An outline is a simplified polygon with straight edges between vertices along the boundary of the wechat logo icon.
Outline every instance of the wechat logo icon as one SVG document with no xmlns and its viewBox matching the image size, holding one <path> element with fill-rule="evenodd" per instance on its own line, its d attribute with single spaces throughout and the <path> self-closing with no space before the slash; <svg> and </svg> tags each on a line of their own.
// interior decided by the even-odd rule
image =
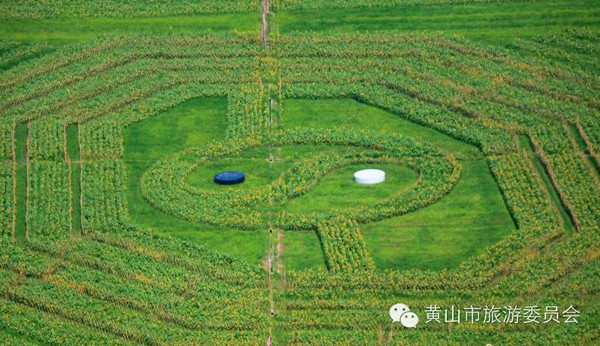
<svg viewBox="0 0 600 346">
<path fill-rule="evenodd" d="M 389 311 L 389 314 L 392 319 L 393 323 L 400 322 L 404 327 L 409 328 L 415 328 L 418 323 L 419 319 L 417 315 L 413 312 L 411 312 L 409 307 L 404 304 L 399 303 L 392 306 Z"/>
</svg>

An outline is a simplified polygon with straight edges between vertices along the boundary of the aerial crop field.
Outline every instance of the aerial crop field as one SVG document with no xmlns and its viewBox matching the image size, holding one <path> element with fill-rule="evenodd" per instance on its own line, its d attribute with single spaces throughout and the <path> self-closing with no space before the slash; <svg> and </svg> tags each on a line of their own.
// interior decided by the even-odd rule
<svg viewBox="0 0 600 346">
<path fill-rule="evenodd" d="M 207 345 L 598 345 L 600 336 L 600 2 L 596 0 L 328 0 L 28 1 L 7 0 L 0 3 L 0 336 L 0 345 L 92 344 Z M 353 172 L 372 167 L 386 171 L 385 182 L 363 186 L 353 180 Z M 216 185 L 214 175 L 223 171 L 244 171 L 245 182 L 235 185 Z"/>
</svg>

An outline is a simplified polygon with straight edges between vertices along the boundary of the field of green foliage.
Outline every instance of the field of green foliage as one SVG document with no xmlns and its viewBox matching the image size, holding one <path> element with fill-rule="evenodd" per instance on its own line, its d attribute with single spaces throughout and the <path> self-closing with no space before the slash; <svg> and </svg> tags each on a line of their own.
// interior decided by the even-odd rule
<svg viewBox="0 0 600 346">
<path fill-rule="evenodd" d="M 0 345 L 64 344 L 235 345 L 331 345 L 598 344 L 600 337 L 600 2 L 593 0 L 404 0 L 344 1 L 306 0 L 26 1 L 7 0 L 0 5 Z M 498 321 L 456 322 L 434 321 L 429 314 L 432 308 L 497 307 Z M 387 310 L 396 303 L 406 303 L 421 319 L 414 330 L 392 322 Z M 352 182 L 352 172 L 369 166 L 385 169 L 388 179 L 380 185 L 360 186 Z M 216 186 L 212 175 L 225 169 L 247 172 L 244 185 Z M 538 324 L 507 319 L 504 314 L 514 308 L 541 308 Z M 564 323 L 569 308 L 577 311 L 578 323 Z M 557 321 L 545 322 L 549 307 L 557 307 Z"/>
</svg>

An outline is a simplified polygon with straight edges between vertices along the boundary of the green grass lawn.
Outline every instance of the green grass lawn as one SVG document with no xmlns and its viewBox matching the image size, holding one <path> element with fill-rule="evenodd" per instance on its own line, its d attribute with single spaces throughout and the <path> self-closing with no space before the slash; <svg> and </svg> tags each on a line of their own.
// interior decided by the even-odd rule
<svg viewBox="0 0 600 346">
<path fill-rule="evenodd" d="M 286 270 L 294 270 L 299 271 L 309 269 L 320 271 L 326 271 L 325 261 L 319 241 L 316 232 L 312 231 L 285 231 L 282 241 L 283 245 L 282 252 L 280 259 L 285 265 Z"/>
<path fill-rule="evenodd" d="M 483 252 L 486 246 L 492 245 L 515 229 L 498 188 L 483 157 L 477 155 L 480 151 L 475 147 L 451 138 L 434 130 L 418 125 L 379 109 L 348 99 L 326 99 L 322 100 L 286 100 L 283 104 L 283 123 L 288 127 L 303 126 L 316 128 L 329 127 L 350 128 L 415 136 L 438 146 L 447 152 L 456 154 L 459 158 L 468 155 L 473 160 L 461 160 L 463 174 L 459 182 L 453 191 L 439 202 L 412 213 L 382 221 L 361 226 L 369 250 L 379 268 L 415 268 L 436 270 L 457 265 L 471 256 Z M 292 249 L 285 257 L 286 267 L 298 269 L 307 268 L 319 268 L 322 264 L 322 258 L 305 254 L 298 250 L 304 247 L 312 248 L 319 239 L 311 232 L 296 232 L 292 237 L 287 231 L 284 242 L 287 249 Z M 339 170 L 341 176 L 329 175 L 310 193 L 287 203 L 298 208 L 310 208 L 318 203 L 329 204 L 325 196 L 342 192 L 334 192 L 337 188 L 354 185 L 347 177 L 354 168 L 348 168 L 347 172 Z M 399 180 L 406 182 L 414 182 L 414 177 L 405 176 Z M 324 197 L 318 201 L 313 200 L 320 194 Z M 392 170 L 389 178 L 399 173 Z"/>
<path fill-rule="evenodd" d="M 191 146 L 201 146 L 213 140 L 223 138 L 226 130 L 226 99 L 195 99 L 176 106 L 168 111 L 125 128 L 124 132 L 125 148 L 124 160 L 127 166 L 129 180 L 127 193 L 130 217 L 132 222 L 144 228 L 167 234 L 203 245 L 220 252 L 257 264 L 264 258 L 269 246 L 269 238 L 267 230 L 244 231 L 192 223 L 180 218 L 165 214 L 152 207 L 144 200 L 140 190 L 140 179 L 144 171 L 157 160 Z"/>
<path fill-rule="evenodd" d="M 0 20 L 0 36 L 2 40 L 29 41 L 41 41 L 55 43 L 64 43 L 88 40 L 101 35 L 113 34 L 121 36 L 134 34 L 153 35 L 178 34 L 195 34 L 209 32 L 226 32 L 230 31 L 245 32 L 258 32 L 260 28 L 260 17 L 258 13 L 240 13 L 190 16 L 157 17 L 141 18 L 63 18 L 39 20 Z"/>
<path fill-rule="evenodd" d="M 379 268 L 406 268 L 439 269 L 457 265 L 468 257 L 477 254 L 512 231 L 514 227 L 495 182 L 477 148 L 379 109 L 348 99 L 330 99 L 326 100 L 284 100 L 283 122 L 288 128 L 299 126 L 318 128 L 338 127 L 417 136 L 440 147 L 447 152 L 476 159 L 462 160 L 463 174 L 455 189 L 439 202 L 413 213 L 371 224 L 361 225 L 369 250 Z M 141 175 L 154 162 L 170 154 L 192 146 L 203 146 L 213 140 L 224 138 L 226 126 L 226 101 L 222 99 L 196 99 L 179 105 L 164 113 L 125 128 L 125 156 L 129 177 L 128 199 L 132 222 L 146 228 L 176 236 L 255 263 L 260 263 L 268 250 L 268 234 L 267 230 L 244 231 L 198 224 L 164 214 L 148 205 L 141 195 L 139 185 Z M 188 183 L 199 188 L 212 189 L 255 189 L 267 186 L 299 159 L 326 150 L 345 152 L 349 148 L 308 145 L 288 145 L 274 148 L 259 147 L 200 165 L 188 178 Z M 297 212 L 307 212 L 375 203 L 415 184 L 417 173 L 407 167 L 390 164 L 375 165 L 388 173 L 386 182 L 372 186 L 361 186 L 353 182 L 352 175 L 356 170 L 374 166 L 359 164 L 337 169 L 323 177 L 311 192 L 275 207 L 275 209 Z M 282 257 L 288 269 L 324 269 L 323 259 L 315 231 L 287 231 L 284 236 Z M 247 173 L 247 182 L 236 186 L 217 186 L 212 181 L 214 174 L 224 170 L 241 170 Z M 276 159 L 272 166 L 267 159 L 271 151 Z"/>
<path fill-rule="evenodd" d="M 454 154 L 458 157 L 462 155 L 474 156 L 481 155 L 478 148 L 442 134 L 437 131 L 414 123 L 380 109 L 349 99 L 330 99 L 318 100 L 294 99 L 283 101 L 283 109 L 282 124 L 288 128 L 301 127 L 318 128 L 340 128 L 358 130 L 366 130 L 381 133 L 392 133 L 421 138 L 438 147 L 446 152 Z"/>
<path fill-rule="evenodd" d="M 324 211 L 339 208 L 354 207 L 374 204 L 391 197 L 403 190 L 416 184 L 418 173 L 408 167 L 391 164 L 360 164 L 347 166 L 336 170 L 325 176 L 308 194 L 290 200 L 284 205 L 284 210 L 292 212 L 303 212 L 310 213 L 314 211 Z M 386 173 L 386 179 L 383 183 L 372 185 L 363 185 L 355 183 L 353 179 L 354 172 L 368 168 L 383 169 Z"/>
<path fill-rule="evenodd" d="M 506 208 L 497 185 L 484 160 L 462 161 L 463 169 L 461 179 L 449 195 L 436 203 L 412 213 L 374 223 L 361 225 L 367 246 L 378 268 L 412 268 L 437 270 L 456 266 L 470 257 L 482 253 L 486 246 L 492 245 L 514 230 L 514 225 Z"/>
<path fill-rule="evenodd" d="M 561 32 L 568 26 L 598 28 L 600 24 L 600 8 L 597 0 L 551 0 L 545 1 L 521 2 L 517 1 L 473 4 L 465 5 L 405 6 L 390 8 L 373 8 L 333 10 L 302 10 L 277 13 L 272 19 L 279 33 L 287 33 L 297 31 L 314 31 L 328 33 L 345 33 L 359 31 L 388 31 L 412 33 L 419 31 L 430 32 L 440 31 L 497 44 L 505 44 L 517 37 L 524 38 L 551 32 Z"/>
</svg>

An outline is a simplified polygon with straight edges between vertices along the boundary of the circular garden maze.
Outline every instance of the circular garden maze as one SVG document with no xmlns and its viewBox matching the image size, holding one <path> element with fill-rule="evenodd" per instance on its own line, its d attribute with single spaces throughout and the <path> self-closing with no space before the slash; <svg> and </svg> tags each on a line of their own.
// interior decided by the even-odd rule
<svg viewBox="0 0 600 346">
<path fill-rule="evenodd" d="M 104 38 L 50 52 L 6 70 L 0 83 L 1 199 L 0 331 L 49 343 L 174 344 L 261 344 L 270 337 L 276 342 L 316 344 L 529 343 L 552 341 L 564 344 L 587 343 L 598 339 L 598 255 L 600 208 L 598 161 L 600 130 L 597 74 L 587 73 L 599 36 L 571 31 L 553 38 L 514 43 L 511 49 L 495 49 L 454 38 L 432 35 L 279 36 L 266 54 L 255 37 L 239 35 L 220 36 Z M 352 99 L 476 147 L 474 156 L 483 158 L 496 182 L 516 229 L 499 241 L 456 265 L 442 270 L 379 268 L 369 254 L 361 226 L 426 209 L 444 200 L 461 181 L 462 166 L 474 157 L 454 153 L 419 137 L 399 133 L 337 127 L 319 128 L 286 125 L 285 101 L 295 99 Z M 192 99 L 218 97 L 227 101 L 224 135 L 203 145 L 187 145 L 153 162 L 135 179 L 125 162 L 124 131 Z M 456 306 L 572 305 L 581 310 L 581 323 L 548 325 L 499 324 L 495 325 L 421 323 L 416 330 L 403 330 L 389 321 L 388 308 L 400 300 L 423 318 L 425 305 Z M 237 232 L 258 229 L 270 234 L 266 264 L 251 263 L 135 224 L 127 199 L 131 189 L 137 189 L 153 212 Z M 303 212 L 286 208 L 288 202 L 306 196 L 334 171 L 355 165 L 408 167 L 416 173 L 416 180 L 376 201 Z M 190 184 L 190 177 L 207 165 L 256 150 L 318 146 L 319 150 L 290 161 L 272 180 L 252 186 L 226 187 Z M 287 270 L 278 264 L 275 233 L 316 232 L 325 263 L 323 270 Z M 581 45 L 569 64 L 558 58 L 569 41 Z M 546 61 L 526 50 L 547 53 Z M 202 123 L 194 131 L 206 131 Z"/>
</svg>

